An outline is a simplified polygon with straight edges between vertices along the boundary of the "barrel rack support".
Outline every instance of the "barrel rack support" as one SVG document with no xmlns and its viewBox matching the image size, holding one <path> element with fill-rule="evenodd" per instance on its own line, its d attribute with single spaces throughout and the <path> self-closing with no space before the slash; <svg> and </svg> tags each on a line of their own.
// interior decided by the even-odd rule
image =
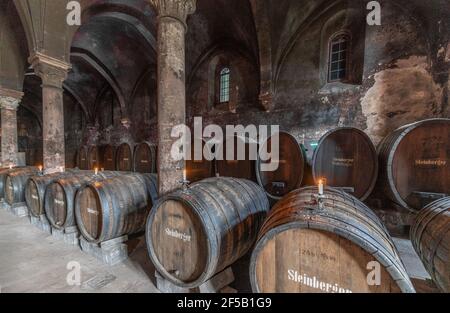
<svg viewBox="0 0 450 313">
<path fill-rule="evenodd" d="M 124 242 L 128 242 L 128 236 L 124 236 L 103 242 L 100 244 L 94 244 L 87 241 L 82 237 L 79 239 L 80 241 L 81 250 L 91 255 L 107 265 L 112 266 L 116 265 L 123 262 L 128 259 L 128 245 Z"/>
<path fill-rule="evenodd" d="M 27 203 L 18 203 L 10 206 L 9 207 L 8 211 L 12 213 L 14 215 L 21 218 L 24 217 L 29 217 L 29 210 L 26 204 Z"/>
<path fill-rule="evenodd" d="M 80 235 L 77 227 L 75 226 L 71 226 L 73 227 L 68 227 L 62 230 L 51 227 L 51 233 L 54 238 L 62 241 L 69 245 L 75 246 L 79 246 L 80 244 L 80 238 L 79 240 Z"/>
<path fill-rule="evenodd" d="M 38 217 L 36 217 L 30 214 L 30 223 L 42 231 L 46 233 L 51 234 L 52 232 L 51 226 L 46 216 L 44 215 L 42 215 Z"/>
<path fill-rule="evenodd" d="M 231 267 L 228 268 L 221 272 L 217 274 L 209 280 L 197 288 L 193 289 L 186 288 L 180 287 L 174 284 L 162 277 L 162 275 L 155 271 L 155 275 L 157 282 L 157 288 L 163 293 L 237 293 L 237 291 L 229 286 L 235 279 L 233 272 Z"/>
</svg>

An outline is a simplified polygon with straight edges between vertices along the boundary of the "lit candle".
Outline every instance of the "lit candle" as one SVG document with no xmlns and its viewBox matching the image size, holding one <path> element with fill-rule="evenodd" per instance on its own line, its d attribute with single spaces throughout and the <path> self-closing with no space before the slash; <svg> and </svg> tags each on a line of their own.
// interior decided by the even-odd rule
<svg viewBox="0 0 450 313">
<path fill-rule="evenodd" d="M 44 171 L 43 170 L 43 166 L 39 165 L 41 166 L 38 166 L 39 173 L 40 172 Z"/>
<path fill-rule="evenodd" d="M 13 165 L 11 163 L 9 166 L 9 169 L 13 169 Z"/>
<path fill-rule="evenodd" d="M 98 170 L 97 166 L 94 170 L 96 176 L 97 174 L 98 176 Z"/>
<path fill-rule="evenodd" d="M 321 179 L 320 179 L 318 184 L 319 194 L 319 195 L 323 195 L 324 193 L 324 181 Z"/>
<path fill-rule="evenodd" d="M 63 169 L 65 168 L 61 166 L 60 168 L 60 172 L 62 173 L 66 170 Z"/>
<path fill-rule="evenodd" d="M 187 180 L 187 171 L 185 168 L 183 171 L 183 181 L 186 182 Z"/>
</svg>

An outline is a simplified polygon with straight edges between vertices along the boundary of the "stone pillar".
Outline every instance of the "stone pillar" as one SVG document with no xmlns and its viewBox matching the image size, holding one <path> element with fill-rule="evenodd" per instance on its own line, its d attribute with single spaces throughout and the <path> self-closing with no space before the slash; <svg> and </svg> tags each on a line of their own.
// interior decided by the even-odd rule
<svg viewBox="0 0 450 313">
<path fill-rule="evenodd" d="M 18 91 L 0 88 L 1 123 L 1 162 L 3 167 L 18 166 L 18 139 L 17 116 L 17 109 L 24 93 Z"/>
<path fill-rule="evenodd" d="M 171 132 L 173 127 L 180 124 L 185 124 L 186 112 L 185 69 L 185 34 L 187 30 L 186 20 L 188 15 L 194 13 L 196 8 L 196 0 L 149 0 L 155 8 L 158 14 L 158 131 L 158 163 L 159 189 L 160 195 L 166 194 L 180 187 L 183 179 L 183 171 L 185 167 L 185 161 L 178 162 L 171 158 L 171 152 L 172 146 L 177 140 L 171 137 Z"/>
<path fill-rule="evenodd" d="M 65 147 L 64 124 L 63 91 L 63 83 L 67 76 L 69 69 L 72 67 L 66 63 L 39 53 L 36 53 L 29 59 L 37 75 L 41 77 L 42 81 L 43 125 L 43 148 L 44 168 L 46 173 L 53 173 L 65 168 Z"/>
</svg>

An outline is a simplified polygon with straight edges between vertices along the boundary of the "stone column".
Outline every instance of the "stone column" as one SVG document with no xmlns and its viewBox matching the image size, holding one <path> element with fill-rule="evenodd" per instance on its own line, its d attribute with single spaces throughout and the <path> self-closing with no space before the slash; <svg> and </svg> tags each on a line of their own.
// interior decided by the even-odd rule
<svg viewBox="0 0 450 313">
<path fill-rule="evenodd" d="M 158 163 L 159 189 L 160 195 L 166 194 L 180 187 L 180 183 L 183 179 L 183 171 L 185 167 L 185 161 L 178 162 L 171 158 L 171 153 L 172 145 L 176 142 L 176 138 L 171 138 L 171 132 L 173 127 L 180 124 L 185 124 L 186 114 L 185 68 L 185 36 L 187 29 L 186 19 L 188 15 L 194 13 L 196 8 L 196 0 L 149 0 L 155 8 L 158 14 L 158 131 Z"/>
<path fill-rule="evenodd" d="M 36 53 L 29 59 L 37 75 L 41 77 L 42 81 L 43 125 L 43 148 L 44 168 L 46 173 L 53 173 L 65 168 L 65 147 L 64 124 L 63 91 L 63 83 L 67 76 L 69 69 L 72 67 L 66 63 L 39 53 Z"/>
<path fill-rule="evenodd" d="M 18 91 L 0 88 L 1 123 L 1 162 L 3 167 L 18 166 L 18 144 L 17 111 L 20 102 L 23 96 L 23 93 Z"/>
</svg>

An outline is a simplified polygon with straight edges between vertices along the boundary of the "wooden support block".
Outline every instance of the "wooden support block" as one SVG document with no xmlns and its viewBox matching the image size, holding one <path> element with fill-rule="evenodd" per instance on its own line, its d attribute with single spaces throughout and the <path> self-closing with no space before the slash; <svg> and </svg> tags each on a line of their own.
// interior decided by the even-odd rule
<svg viewBox="0 0 450 313">
<path fill-rule="evenodd" d="M 209 280 L 199 287 L 200 293 L 219 293 L 222 289 L 226 287 L 234 281 L 234 275 L 232 270 L 231 267 L 230 267 L 225 270 L 217 274 Z"/>
<path fill-rule="evenodd" d="M 49 234 L 52 234 L 52 228 L 46 216 L 44 215 L 37 217 L 30 215 L 30 223 L 34 226 L 35 226 L 39 229 Z"/>
<path fill-rule="evenodd" d="M 128 258 L 128 246 L 124 243 L 128 240 L 128 236 L 125 236 L 108 241 L 104 242 L 99 245 L 90 243 L 83 238 L 80 238 L 80 245 L 82 250 L 87 253 L 95 257 L 106 265 L 113 266 L 123 262 Z"/>
</svg>

